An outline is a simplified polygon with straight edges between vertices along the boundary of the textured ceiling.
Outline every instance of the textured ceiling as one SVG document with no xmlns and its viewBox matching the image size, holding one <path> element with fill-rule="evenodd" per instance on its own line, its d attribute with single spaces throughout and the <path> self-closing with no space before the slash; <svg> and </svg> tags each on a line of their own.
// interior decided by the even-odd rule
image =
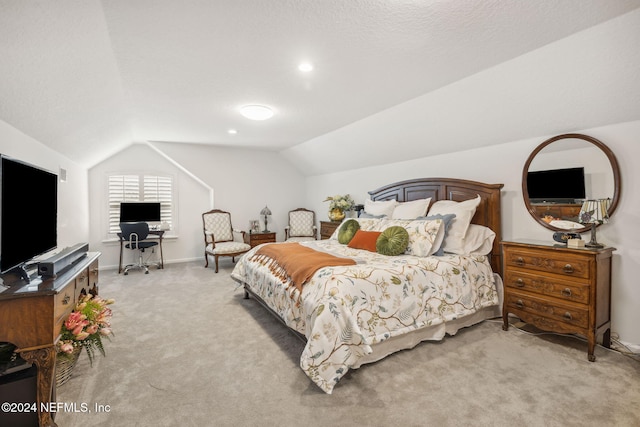
<svg viewBox="0 0 640 427">
<path fill-rule="evenodd" d="M 198 143 L 277 150 L 290 148 L 499 64 L 640 7 L 640 0 L 561 0 L 553 1 L 487 0 L 465 1 L 407 0 L 214 0 L 57 0 L 0 0 L 0 119 L 81 164 L 91 166 L 138 140 Z M 275 108 L 276 115 L 270 121 L 252 122 L 238 115 L 238 106 L 248 103 L 263 103 Z M 303 75 L 296 67 L 303 59 L 314 63 L 314 71 Z M 231 128 L 239 130 L 235 136 L 226 132 Z"/>
</svg>

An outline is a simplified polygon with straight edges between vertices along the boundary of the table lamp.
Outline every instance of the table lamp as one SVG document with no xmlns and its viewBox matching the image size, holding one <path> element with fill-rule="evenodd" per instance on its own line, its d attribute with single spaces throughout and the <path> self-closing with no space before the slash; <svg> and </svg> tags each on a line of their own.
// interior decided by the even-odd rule
<svg viewBox="0 0 640 427">
<path fill-rule="evenodd" d="M 591 224 L 591 238 L 590 242 L 586 243 L 584 247 L 595 248 L 604 248 L 604 245 L 598 243 L 596 239 L 596 226 L 600 224 L 607 223 L 609 218 L 608 216 L 607 209 L 610 204 L 610 199 L 599 199 L 597 200 L 585 200 L 579 214 L 579 222 L 583 224 Z"/>
<path fill-rule="evenodd" d="M 268 216 L 272 215 L 272 213 L 268 207 L 266 206 L 261 210 L 260 215 L 264 215 L 264 228 L 263 232 L 269 232 L 269 230 L 267 228 Z"/>
</svg>

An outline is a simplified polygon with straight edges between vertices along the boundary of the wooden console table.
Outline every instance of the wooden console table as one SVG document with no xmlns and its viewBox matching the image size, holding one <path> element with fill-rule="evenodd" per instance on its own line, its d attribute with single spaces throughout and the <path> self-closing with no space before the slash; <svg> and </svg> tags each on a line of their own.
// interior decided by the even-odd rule
<svg viewBox="0 0 640 427">
<path fill-rule="evenodd" d="M 17 347 L 16 351 L 23 359 L 37 367 L 37 380 L 36 401 L 38 409 L 38 421 L 40 426 L 57 426 L 49 412 L 40 412 L 41 404 L 50 402 L 55 394 L 55 384 L 56 344 L 59 338 L 62 325 L 67 316 L 73 309 L 80 296 L 89 293 L 98 295 L 98 264 L 99 252 L 89 252 L 58 277 L 42 280 L 38 278 L 32 279 L 32 283 L 17 283 L 0 292 L 0 342 L 10 342 Z"/>
</svg>

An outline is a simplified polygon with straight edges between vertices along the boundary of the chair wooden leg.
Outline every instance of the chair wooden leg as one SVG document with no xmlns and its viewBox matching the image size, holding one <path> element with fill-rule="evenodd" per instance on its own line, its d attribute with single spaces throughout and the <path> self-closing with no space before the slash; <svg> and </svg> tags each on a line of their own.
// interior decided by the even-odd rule
<svg viewBox="0 0 640 427">
<path fill-rule="evenodd" d="M 218 273 L 218 258 L 219 258 L 217 254 L 215 257 L 215 273 Z"/>
<path fill-rule="evenodd" d="M 208 255 L 205 251 L 205 268 L 208 268 Z"/>
</svg>

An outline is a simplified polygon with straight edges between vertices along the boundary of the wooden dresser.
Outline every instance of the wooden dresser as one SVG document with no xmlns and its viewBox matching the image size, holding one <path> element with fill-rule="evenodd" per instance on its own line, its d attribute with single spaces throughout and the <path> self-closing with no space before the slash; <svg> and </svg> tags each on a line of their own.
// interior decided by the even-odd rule
<svg viewBox="0 0 640 427">
<path fill-rule="evenodd" d="M 605 347 L 610 348 L 611 307 L 611 261 L 614 248 L 592 249 L 574 249 L 561 245 L 527 242 L 501 242 L 503 255 L 504 298 L 503 313 L 503 329 L 507 330 L 509 326 L 508 314 L 512 313 L 522 320 L 543 330 L 561 333 L 575 333 L 585 336 L 588 341 L 588 361 L 595 361 L 594 351 L 597 339 L 602 333 L 602 343 Z"/>
<path fill-rule="evenodd" d="M 342 221 L 320 221 L 320 233 L 321 239 L 329 239 L 336 229 L 340 226 L 341 222 Z"/>
<path fill-rule="evenodd" d="M 74 307 L 81 294 L 98 294 L 98 259 L 101 253 L 89 251 L 86 255 L 56 277 L 42 280 L 34 278 L 31 283 L 17 283 L 0 292 L 0 341 L 13 343 L 23 359 L 37 366 L 36 400 L 38 411 L 38 422 L 40 426 L 56 426 L 50 412 L 39 411 L 55 398 L 55 383 L 54 376 L 57 352 L 55 347 L 60 335 L 62 324 Z"/>
</svg>

